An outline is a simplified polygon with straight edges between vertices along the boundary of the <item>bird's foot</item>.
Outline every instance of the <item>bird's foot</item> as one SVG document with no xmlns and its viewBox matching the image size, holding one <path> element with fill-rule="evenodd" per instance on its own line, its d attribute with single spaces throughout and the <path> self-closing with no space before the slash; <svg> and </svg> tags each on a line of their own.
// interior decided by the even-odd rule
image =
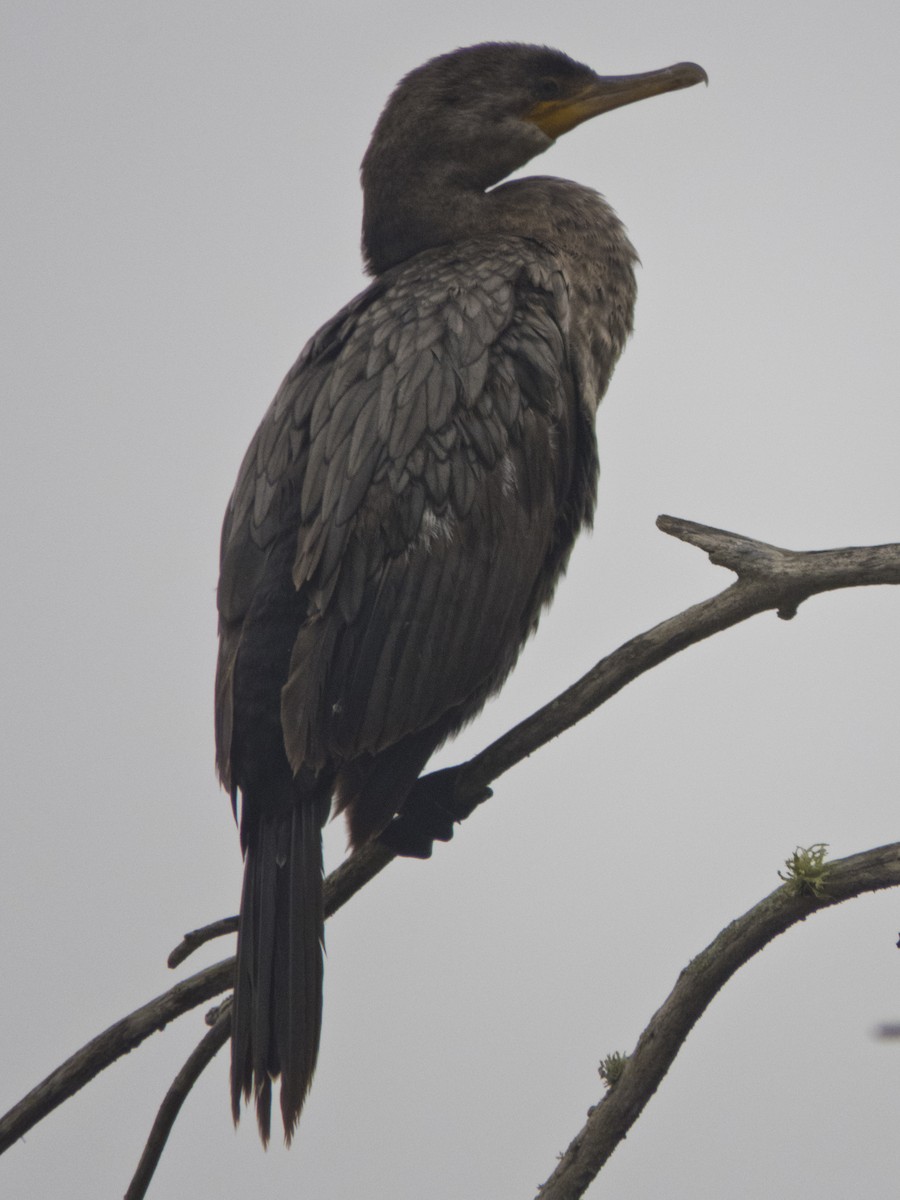
<svg viewBox="0 0 900 1200">
<path fill-rule="evenodd" d="M 456 789 L 459 768 L 453 767 L 434 772 L 417 780 L 402 809 L 381 834 L 379 840 L 397 855 L 426 859 L 432 856 L 434 840 L 448 842 L 453 837 L 453 825 L 467 818 L 477 806 L 492 795 L 492 790 L 486 787 L 477 792 L 474 797 L 459 798 Z"/>
</svg>

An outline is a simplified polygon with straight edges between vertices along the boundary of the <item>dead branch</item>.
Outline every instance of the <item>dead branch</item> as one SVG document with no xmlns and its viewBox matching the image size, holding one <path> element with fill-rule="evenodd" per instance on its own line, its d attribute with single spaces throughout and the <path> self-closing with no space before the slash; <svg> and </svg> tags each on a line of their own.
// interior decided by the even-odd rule
<svg viewBox="0 0 900 1200">
<path fill-rule="evenodd" d="M 167 960 L 167 965 L 171 970 L 177 967 L 199 948 L 215 938 L 232 934 L 237 932 L 238 924 L 237 915 L 218 920 L 207 925 L 187 932 L 183 936 L 182 941 L 173 949 Z"/>
<path fill-rule="evenodd" d="M 112 1063 L 177 1017 L 232 987 L 235 959 L 231 957 L 193 975 L 130 1014 L 93 1039 L 57 1068 L 0 1119 L 0 1155 L 30 1129 Z M 325 884 L 325 912 L 329 917 L 390 861 L 394 855 L 378 843 L 371 843 L 356 853 L 331 874 Z"/>
<path fill-rule="evenodd" d="M 588 1115 L 588 1119 L 560 1159 L 559 1164 L 537 1194 L 537 1200 L 579 1200 L 651 1099 L 690 1031 L 721 988 L 743 964 L 777 936 L 811 914 L 867 892 L 900 885 L 900 842 L 827 863 L 817 895 L 792 879 L 724 929 L 682 972 L 673 990 L 646 1027 L 616 1082 Z"/>
<path fill-rule="evenodd" d="M 231 1024 L 231 1003 L 229 997 L 213 1013 L 206 1016 L 211 1028 L 191 1054 L 175 1078 L 161 1105 L 134 1175 L 123 1200 L 143 1200 L 168 1139 L 169 1134 L 188 1094 L 203 1071 L 229 1039 Z"/>
<path fill-rule="evenodd" d="M 625 643 L 567 689 L 459 768 L 457 791 L 466 798 L 496 779 L 523 759 L 598 708 L 634 679 L 682 650 L 764 611 L 773 610 L 788 620 L 804 600 L 819 593 L 850 587 L 900 583 L 900 544 L 804 552 L 785 550 L 750 538 L 673 517 L 660 516 L 656 524 L 664 532 L 707 551 L 713 563 L 737 573 L 738 580 L 716 596 L 691 607 Z"/>
<path fill-rule="evenodd" d="M 235 963 L 232 957 L 182 981 L 169 990 L 125 1017 L 91 1040 L 32 1090 L 0 1120 L 0 1154 L 7 1149 L 37 1123 L 96 1076 L 100 1071 L 137 1046 L 151 1034 L 163 1028 L 172 1020 L 230 987 Z"/>
</svg>

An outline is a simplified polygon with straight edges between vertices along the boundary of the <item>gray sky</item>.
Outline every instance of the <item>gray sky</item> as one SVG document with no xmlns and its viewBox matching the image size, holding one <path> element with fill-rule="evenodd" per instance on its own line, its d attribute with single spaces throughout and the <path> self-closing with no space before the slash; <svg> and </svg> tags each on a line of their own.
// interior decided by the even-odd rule
<svg viewBox="0 0 900 1200">
<path fill-rule="evenodd" d="M 448 763 L 477 750 L 632 635 L 726 585 L 728 576 L 653 528 L 667 511 L 797 548 L 896 541 L 900 279 L 897 71 L 900 12 L 893 0 L 640 3 L 377 3 L 310 9 L 295 3 L 6 2 L 0 77 L 3 141 L 1 490 L 4 827 L 0 845 L 0 1106 L 4 1109 L 92 1035 L 175 981 L 163 961 L 183 930 L 236 910 L 242 866 L 227 801 L 214 782 L 211 712 L 218 526 L 242 453 L 276 386 L 309 335 L 360 287 L 358 164 L 382 102 L 400 75 L 433 54 L 487 38 L 548 42 L 612 74 L 694 59 L 708 69 L 711 85 L 634 106 L 580 127 L 534 165 L 603 190 L 626 222 L 643 259 L 636 331 L 598 418 L 603 471 L 596 534 L 581 543 L 556 603 L 503 695 L 440 759 Z M 398 862 L 329 924 L 325 1026 L 319 1072 L 293 1150 L 260 1151 L 252 1119 L 232 1132 L 223 1053 L 188 1101 L 157 1177 L 155 1196 L 479 1199 L 531 1197 L 601 1091 L 595 1064 L 611 1050 L 628 1050 L 690 956 L 778 882 L 776 872 L 795 845 L 826 840 L 836 856 L 896 839 L 897 592 L 872 589 L 813 599 L 790 624 L 767 615 L 677 657 L 498 783 L 495 798 L 428 864 Z M 797 928 L 750 964 L 714 1003 L 655 1098 L 590 1194 L 625 1200 L 746 1200 L 779 1192 L 799 1200 L 894 1199 L 899 1168 L 900 1047 L 872 1039 L 878 1021 L 900 1018 L 900 897 L 859 900 Z M 13 1197 L 116 1196 L 124 1190 L 163 1092 L 203 1029 L 199 1016 L 184 1019 L 99 1078 L 0 1160 L 0 1193 Z M 326 839 L 332 866 L 343 850 L 338 822 Z"/>
</svg>

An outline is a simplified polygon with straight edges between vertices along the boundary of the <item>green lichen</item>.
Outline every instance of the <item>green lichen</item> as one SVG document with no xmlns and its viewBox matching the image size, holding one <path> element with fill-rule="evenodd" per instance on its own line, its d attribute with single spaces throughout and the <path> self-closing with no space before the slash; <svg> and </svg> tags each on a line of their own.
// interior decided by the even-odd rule
<svg viewBox="0 0 900 1200">
<path fill-rule="evenodd" d="M 820 899 L 826 898 L 825 882 L 828 870 L 825 860 L 828 847 L 827 843 L 817 843 L 805 848 L 798 846 L 785 862 L 786 872 L 778 871 L 780 879 L 793 886 L 796 894 L 810 896 Z"/>
<path fill-rule="evenodd" d="M 601 1078 L 608 1089 L 612 1089 L 618 1082 L 629 1059 L 629 1055 L 618 1052 L 614 1052 L 601 1061 L 598 1070 Z"/>
</svg>

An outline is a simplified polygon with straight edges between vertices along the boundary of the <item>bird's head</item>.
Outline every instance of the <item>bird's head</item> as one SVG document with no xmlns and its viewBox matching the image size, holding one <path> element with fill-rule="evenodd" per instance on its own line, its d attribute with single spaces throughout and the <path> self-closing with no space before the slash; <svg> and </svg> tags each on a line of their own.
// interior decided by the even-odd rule
<svg viewBox="0 0 900 1200">
<path fill-rule="evenodd" d="M 433 222 L 441 203 L 450 210 L 454 195 L 482 193 L 552 145 L 557 137 L 596 115 L 650 96 L 694 85 L 707 79 L 703 69 L 690 62 L 639 75 L 604 77 L 558 51 L 546 47 L 509 43 L 485 43 L 441 55 L 409 73 L 396 87 L 378 121 L 361 167 L 365 199 L 364 242 L 371 258 L 372 236 L 392 225 L 409 229 L 414 216 Z"/>
</svg>

